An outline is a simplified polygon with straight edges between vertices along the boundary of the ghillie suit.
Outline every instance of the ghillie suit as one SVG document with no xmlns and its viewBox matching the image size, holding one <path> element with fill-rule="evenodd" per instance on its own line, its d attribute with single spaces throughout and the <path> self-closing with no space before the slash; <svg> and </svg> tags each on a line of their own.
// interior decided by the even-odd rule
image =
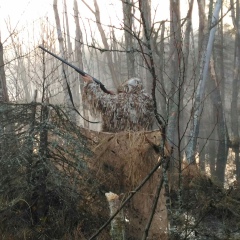
<svg viewBox="0 0 240 240">
<path fill-rule="evenodd" d="M 113 192 L 119 195 L 120 201 L 124 201 L 129 195 L 143 180 L 160 161 L 162 161 L 159 155 L 155 150 L 153 146 L 163 146 L 162 136 L 160 130 L 148 131 L 129 132 L 125 131 L 116 133 L 104 132 L 99 132 L 82 128 L 80 132 L 89 140 L 88 146 L 92 151 L 94 157 L 87 159 L 88 163 L 92 173 L 95 178 L 94 182 L 100 183 L 100 196 L 107 192 Z M 126 230 L 126 238 L 131 240 L 142 239 L 143 232 L 145 228 L 153 207 L 154 196 L 162 174 L 161 166 L 149 180 L 134 196 L 124 208 L 124 216 L 128 219 L 130 224 L 125 224 Z M 153 240 L 160 239 L 168 239 L 165 237 L 168 225 L 165 195 L 164 189 L 162 189 L 155 212 L 148 238 Z M 169 155 L 169 147 L 165 142 L 164 151 L 165 155 Z"/>
<path fill-rule="evenodd" d="M 101 113 L 103 122 L 102 127 L 102 131 L 109 132 L 118 132 L 128 130 L 138 131 L 143 130 L 151 130 L 154 122 L 154 117 L 153 104 L 151 96 L 144 91 L 141 80 L 137 78 L 133 78 L 123 83 L 118 89 L 118 94 L 114 95 L 106 94 L 100 89 L 99 85 L 94 82 L 92 82 L 86 85 L 84 91 L 84 97 L 90 105 L 91 110 L 95 113 Z"/>
</svg>

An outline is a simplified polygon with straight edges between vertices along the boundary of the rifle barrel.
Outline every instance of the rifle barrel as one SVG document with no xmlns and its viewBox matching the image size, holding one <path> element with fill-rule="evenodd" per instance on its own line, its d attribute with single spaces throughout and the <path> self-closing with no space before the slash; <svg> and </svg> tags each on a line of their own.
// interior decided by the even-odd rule
<svg viewBox="0 0 240 240">
<path fill-rule="evenodd" d="M 41 46 L 38 47 L 40 48 L 44 51 L 48 53 L 54 57 L 61 61 L 72 68 L 83 76 L 87 75 L 86 74 L 90 76 L 90 75 L 81 70 L 65 60 L 64 59 L 49 51 L 43 47 Z M 91 76 L 96 83 L 100 85 L 101 89 L 106 93 L 111 94 L 113 93 L 111 92 L 105 88 L 105 86 L 97 79 Z"/>
<path fill-rule="evenodd" d="M 51 52 L 44 48 L 45 47 L 39 46 L 39 48 L 40 48 L 44 51 L 48 53 L 53 56 L 67 65 L 71 67 L 83 76 L 87 75 L 86 74 L 85 72 L 79 69 L 70 63 L 66 61 L 62 58 Z"/>
</svg>

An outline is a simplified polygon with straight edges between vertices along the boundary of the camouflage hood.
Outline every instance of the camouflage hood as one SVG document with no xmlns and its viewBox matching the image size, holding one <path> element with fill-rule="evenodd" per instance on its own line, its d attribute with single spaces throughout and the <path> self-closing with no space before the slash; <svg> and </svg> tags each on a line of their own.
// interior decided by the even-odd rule
<svg viewBox="0 0 240 240">
<path fill-rule="evenodd" d="M 142 91 L 143 90 L 143 86 L 142 81 L 138 78 L 131 78 L 120 85 L 117 90 L 118 90 L 118 93 L 124 92 L 125 93 L 138 93 Z"/>
</svg>

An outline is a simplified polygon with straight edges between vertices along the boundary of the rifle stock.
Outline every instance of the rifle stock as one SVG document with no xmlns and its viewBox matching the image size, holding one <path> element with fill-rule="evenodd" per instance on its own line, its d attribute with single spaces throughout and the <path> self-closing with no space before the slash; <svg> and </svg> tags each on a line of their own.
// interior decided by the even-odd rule
<svg viewBox="0 0 240 240">
<path fill-rule="evenodd" d="M 83 76 L 88 75 L 90 76 L 90 75 L 73 65 L 62 58 L 51 52 L 45 48 L 41 46 L 39 46 L 39 48 L 51 55 L 59 60 L 72 68 L 77 72 Z M 91 76 L 95 82 L 100 85 L 100 87 L 105 93 L 110 94 L 114 94 L 111 91 L 107 90 L 103 84 L 97 79 Z"/>
</svg>

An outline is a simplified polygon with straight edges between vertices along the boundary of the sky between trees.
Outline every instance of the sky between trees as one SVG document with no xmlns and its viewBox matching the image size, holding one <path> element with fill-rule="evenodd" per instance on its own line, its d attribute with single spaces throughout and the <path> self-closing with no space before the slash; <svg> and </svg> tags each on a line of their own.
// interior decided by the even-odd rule
<svg viewBox="0 0 240 240">
<path fill-rule="evenodd" d="M 23 0 L 19 1 L 17 0 L 13 0 L 5 1 L 1 0 L 0 5 L 0 23 L 1 37 L 3 42 L 9 35 L 8 31 L 6 27 L 6 21 L 10 23 L 13 28 L 16 27 L 22 29 L 22 34 L 24 40 L 29 33 L 29 29 L 34 28 L 39 28 L 41 20 L 47 18 L 50 23 L 55 26 L 53 9 L 52 5 L 52 1 L 46 0 Z M 122 5 L 121 1 L 111 0 L 103 0 L 99 2 L 102 23 L 107 25 L 111 24 L 118 27 L 121 27 L 122 21 Z M 169 2 L 160 0 L 152 0 L 152 8 L 154 21 L 169 20 Z M 78 1 L 80 12 L 81 17 L 83 22 L 88 23 L 94 22 L 94 16 L 89 10 L 82 2 L 83 1 Z M 198 10 L 196 4 L 194 4 L 193 15 L 193 28 L 197 28 L 198 24 Z M 183 18 L 188 9 L 188 0 L 181 1 L 181 12 Z M 73 1 L 68 1 L 68 11 L 72 14 L 73 5 Z M 63 13 L 62 6 L 59 0 L 59 10 L 60 14 Z M 88 3 L 91 7 L 93 5 L 93 1 L 88 1 Z M 74 26 L 69 25 L 73 33 L 74 31 Z M 91 25 L 94 26 L 95 22 Z M 122 34 L 121 32 L 118 33 Z"/>
</svg>

